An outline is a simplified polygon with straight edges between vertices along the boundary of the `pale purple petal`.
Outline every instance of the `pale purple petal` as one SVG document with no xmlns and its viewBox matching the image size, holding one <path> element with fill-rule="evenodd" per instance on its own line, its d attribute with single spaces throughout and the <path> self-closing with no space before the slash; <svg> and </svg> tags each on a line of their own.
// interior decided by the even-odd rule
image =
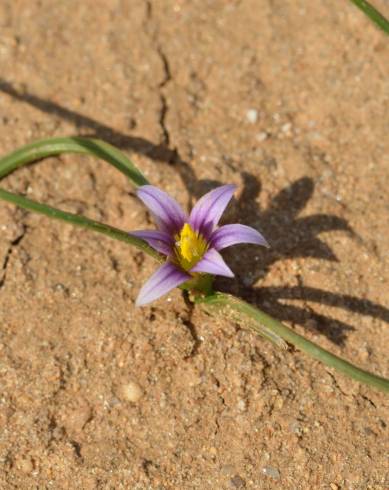
<svg viewBox="0 0 389 490">
<path fill-rule="evenodd" d="M 159 252 L 165 255 L 169 256 L 172 252 L 172 248 L 174 244 L 174 240 L 171 235 L 165 232 L 157 230 L 139 230 L 135 231 L 131 231 L 129 234 L 135 236 L 144 240 L 152 247 Z"/>
<path fill-rule="evenodd" d="M 210 238 L 210 246 L 215 248 L 217 250 L 221 250 L 225 248 L 236 244 L 245 243 L 261 245 L 269 248 L 269 245 L 264 237 L 258 231 L 251 227 L 239 224 L 230 224 L 222 226 L 213 232 Z"/>
<path fill-rule="evenodd" d="M 207 239 L 209 238 L 210 234 L 218 223 L 223 213 L 232 197 L 235 190 L 236 190 L 236 185 L 227 185 L 221 186 L 204 195 L 196 204 L 193 208 L 189 218 L 189 223 L 195 231 L 199 232 Z"/>
<path fill-rule="evenodd" d="M 192 279 L 190 275 L 177 268 L 173 263 L 166 262 L 153 274 L 143 286 L 136 301 L 136 306 L 141 306 L 154 300 L 157 299 L 167 293 L 172 289 L 182 284 L 187 280 Z"/>
<path fill-rule="evenodd" d="M 145 185 L 138 188 L 137 195 L 148 208 L 155 218 L 157 223 L 161 230 L 169 233 L 174 234 L 180 231 L 187 220 L 187 216 L 176 201 L 163 191 L 151 185 Z"/>
<path fill-rule="evenodd" d="M 216 250 L 211 248 L 207 251 L 203 257 L 189 272 L 199 272 L 220 275 L 228 277 L 234 277 L 234 274 L 224 261 L 221 255 Z"/>
</svg>

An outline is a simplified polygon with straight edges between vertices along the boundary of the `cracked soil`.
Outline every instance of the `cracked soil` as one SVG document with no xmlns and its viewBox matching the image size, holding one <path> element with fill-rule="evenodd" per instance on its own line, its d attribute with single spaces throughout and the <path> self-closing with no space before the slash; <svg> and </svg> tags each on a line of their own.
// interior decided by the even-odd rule
<svg viewBox="0 0 389 490">
<path fill-rule="evenodd" d="M 99 137 L 123 149 L 154 184 L 166 190 L 186 208 L 217 183 L 237 183 L 238 191 L 224 222 L 240 222 L 259 228 L 272 245 L 270 251 L 242 245 L 224 253 L 237 279 L 219 281 L 219 286 L 252 302 L 329 350 L 365 368 L 389 378 L 388 162 L 389 67 L 387 39 L 350 2 L 293 0 L 138 1 L 122 0 L 1 0 L 0 5 L 0 149 L 2 155 L 38 138 L 78 134 Z M 280 351 L 226 315 L 215 315 L 188 304 L 178 290 L 145 308 L 133 307 L 139 288 L 156 267 L 153 260 L 123 244 L 0 203 L 0 489 L 202 489 L 318 489 L 383 490 L 388 488 L 388 397 L 349 380 L 294 350 Z M 3 187 L 127 230 L 154 226 L 125 178 L 102 161 L 66 154 L 21 169 L 0 182 Z M 389 16 L 387 1 L 375 0 L 375 5 Z"/>
</svg>

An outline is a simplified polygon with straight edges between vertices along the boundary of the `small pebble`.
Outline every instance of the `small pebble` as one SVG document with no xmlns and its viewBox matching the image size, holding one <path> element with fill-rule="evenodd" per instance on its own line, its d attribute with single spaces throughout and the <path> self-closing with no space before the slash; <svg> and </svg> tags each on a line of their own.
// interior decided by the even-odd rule
<svg viewBox="0 0 389 490">
<path fill-rule="evenodd" d="M 274 407 L 277 409 L 281 409 L 283 406 L 284 402 L 282 397 L 281 396 L 277 396 L 274 402 Z"/>
<path fill-rule="evenodd" d="M 32 460 L 30 458 L 26 457 L 27 458 L 22 458 L 17 461 L 17 466 L 20 471 L 26 474 L 30 474 L 34 469 L 34 465 Z"/>
<path fill-rule="evenodd" d="M 245 411 L 247 407 L 246 402 L 244 399 L 240 399 L 237 404 L 238 410 L 243 411 Z"/>
<path fill-rule="evenodd" d="M 221 469 L 221 474 L 225 476 L 226 476 L 232 475 L 235 470 L 235 469 L 233 465 L 224 465 Z"/>
<path fill-rule="evenodd" d="M 255 137 L 258 142 L 262 142 L 266 140 L 268 138 L 268 134 L 265 132 L 263 131 L 259 133 Z"/>
<path fill-rule="evenodd" d="M 137 402 L 142 396 L 142 391 L 139 385 L 134 382 L 131 381 L 121 387 L 121 394 L 124 399 L 131 402 Z"/>
<path fill-rule="evenodd" d="M 273 467 L 265 467 L 262 469 L 262 473 L 265 475 L 277 480 L 280 479 L 280 474 L 278 469 Z"/>
<path fill-rule="evenodd" d="M 235 475 L 230 481 L 230 485 L 235 488 L 242 488 L 246 486 L 246 484 L 245 480 L 240 477 L 239 475 Z"/>
<path fill-rule="evenodd" d="M 258 111 L 255 109 L 249 109 L 246 113 L 246 118 L 249 123 L 254 124 L 257 122 L 258 118 Z"/>
</svg>

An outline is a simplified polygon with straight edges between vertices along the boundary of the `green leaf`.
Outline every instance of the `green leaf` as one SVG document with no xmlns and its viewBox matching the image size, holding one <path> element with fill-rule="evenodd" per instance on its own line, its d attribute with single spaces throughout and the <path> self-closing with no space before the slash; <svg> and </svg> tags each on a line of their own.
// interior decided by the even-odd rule
<svg viewBox="0 0 389 490">
<path fill-rule="evenodd" d="M 0 179 L 11 173 L 18 168 L 46 157 L 54 156 L 64 153 L 76 153 L 88 155 L 103 159 L 128 177 L 133 185 L 138 186 L 148 184 L 147 180 L 128 158 L 124 153 L 107 143 L 96 139 L 90 139 L 79 137 L 65 137 L 61 138 L 53 138 L 37 141 L 27 145 L 11 153 L 0 160 Z M 25 197 L 0 189 L 0 198 L 25 209 L 42 214 L 54 219 L 59 220 L 104 234 L 112 238 L 120 240 L 134 246 L 162 262 L 162 256 L 141 239 L 131 236 L 124 231 L 79 215 L 66 212 L 44 204 L 33 201 Z"/>
<path fill-rule="evenodd" d="M 0 198 L 27 210 L 42 214 L 54 219 L 66 222 L 76 226 L 89 229 L 93 231 L 101 233 L 114 239 L 119 240 L 136 247 L 151 256 L 162 262 L 164 258 L 144 241 L 136 237 L 130 235 L 126 232 L 108 225 L 98 222 L 83 216 L 63 211 L 45 204 L 39 203 L 19 195 L 0 189 Z"/>
<path fill-rule="evenodd" d="M 351 0 L 354 4 L 380 28 L 387 34 L 389 34 L 389 21 L 374 7 L 366 0 Z"/>
<path fill-rule="evenodd" d="M 223 308 L 223 312 L 231 310 L 244 315 L 258 323 L 260 326 L 264 326 L 277 336 L 292 344 L 296 347 L 310 356 L 320 361 L 327 366 L 331 367 L 344 374 L 360 382 L 378 389 L 384 392 L 389 392 L 389 380 L 359 368 L 352 364 L 329 352 L 295 332 L 282 323 L 263 312 L 240 299 L 228 294 L 218 292 L 209 296 L 196 298 L 196 303 L 201 303 L 207 305 L 211 305 Z M 248 326 L 252 328 L 252 326 L 249 322 Z M 253 329 L 257 332 L 257 328 Z"/>
<path fill-rule="evenodd" d="M 128 158 L 124 153 L 107 143 L 97 139 L 91 139 L 79 137 L 60 137 L 58 138 L 51 138 L 37 141 L 24 146 L 8 155 L 0 160 L 0 179 L 4 177 L 20 167 L 46 157 L 55 156 L 64 153 L 74 153 L 90 155 L 103 160 L 115 167 L 121 172 L 129 178 L 133 185 L 138 186 L 145 185 L 149 183 L 143 175 Z"/>
</svg>

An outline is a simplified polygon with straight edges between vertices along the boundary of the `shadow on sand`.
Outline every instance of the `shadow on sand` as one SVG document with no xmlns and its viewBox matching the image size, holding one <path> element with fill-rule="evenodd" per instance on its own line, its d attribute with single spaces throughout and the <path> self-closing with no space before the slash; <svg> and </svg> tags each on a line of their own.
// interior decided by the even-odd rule
<svg viewBox="0 0 389 490">
<path fill-rule="evenodd" d="M 256 226 L 260 221 L 262 231 L 273 247 L 269 250 L 255 249 L 257 260 L 238 265 L 242 270 L 249 269 L 252 284 L 264 276 L 275 262 L 288 258 L 313 258 L 336 262 L 337 258 L 331 249 L 319 237 L 321 232 L 342 231 L 355 238 L 357 237 L 345 220 L 333 215 L 321 214 L 298 218 L 300 214 L 313 194 L 314 188 L 314 181 L 307 177 L 301 178 L 279 192 L 266 210 L 261 210 L 256 202 L 261 190 L 261 183 L 252 175 L 243 171 L 241 175 L 244 186 L 243 191 L 229 211 L 229 220 Z M 347 332 L 355 328 L 329 316 L 316 313 L 310 309 L 285 303 L 285 301 L 296 300 L 317 303 L 346 310 L 363 315 L 367 315 L 389 322 L 389 309 L 364 299 L 334 293 L 305 286 L 300 282 L 299 286 L 287 287 L 255 287 L 245 286 L 243 281 L 239 282 L 221 279 L 220 283 L 221 289 L 234 293 L 253 304 L 264 305 L 266 312 L 282 321 L 285 320 L 302 325 L 319 332 L 338 345 L 344 344 Z M 134 137 L 117 131 L 88 117 L 32 94 L 18 91 L 8 82 L 0 79 L 0 91 L 21 102 L 26 103 L 46 113 L 72 123 L 82 135 L 103 139 L 122 149 L 138 153 L 146 156 L 159 164 L 170 164 L 178 172 L 190 195 L 196 199 L 211 188 L 221 184 L 221 182 L 198 180 L 190 164 L 182 159 L 176 149 L 172 149 L 163 144 L 155 144 L 141 137 Z M 229 251 L 231 259 L 236 262 L 233 252 Z M 247 245 L 246 250 L 250 253 L 252 248 Z M 253 269 L 253 263 L 259 264 Z"/>
</svg>

